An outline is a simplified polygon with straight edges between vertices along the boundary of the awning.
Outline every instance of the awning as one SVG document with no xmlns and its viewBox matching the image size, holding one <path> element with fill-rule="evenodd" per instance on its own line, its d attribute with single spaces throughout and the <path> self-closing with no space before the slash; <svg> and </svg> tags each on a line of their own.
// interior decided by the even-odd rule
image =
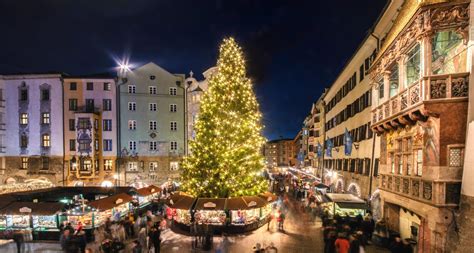
<svg viewBox="0 0 474 253">
<path fill-rule="evenodd" d="M 367 205 L 365 203 L 361 203 L 343 202 L 336 202 L 337 205 L 342 209 L 367 209 Z"/>
<path fill-rule="evenodd" d="M 54 203 L 56 202 L 51 203 L 47 202 L 36 203 L 32 202 L 13 202 L 0 210 L 0 215 L 27 215 L 48 216 L 54 215 L 63 211 L 64 204 L 60 203 Z"/>
<path fill-rule="evenodd" d="M 251 209 L 258 208 L 265 206 L 272 201 L 267 201 L 260 197 L 254 196 L 244 196 L 242 197 L 246 203 L 247 207 L 247 209 Z"/>
<path fill-rule="evenodd" d="M 226 201 L 226 198 L 198 198 L 198 199 L 194 208 L 196 210 L 224 210 Z"/>
<path fill-rule="evenodd" d="M 160 192 L 162 190 L 158 187 L 153 185 L 150 186 L 138 189 L 137 190 L 137 194 L 141 196 L 147 196 L 155 194 Z"/>
<path fill-rule="evenodd" d="M 273 202 L 277 200 L 279 198 L 276 195 L 270 192 L 265 192 L 258 195 L 263 198 L 265 201 L 269 202 Z"/>
<path fill-rule="evenodd" d="M 125 193 L 119 193 L 119 194 L 93 201 L 89 203 L 89 206 L 95 208 L 100 211 L 109 210 L 115 207 L 131 201 L 133 200 L 132 196 L 129 195 Z"/>
</svg>

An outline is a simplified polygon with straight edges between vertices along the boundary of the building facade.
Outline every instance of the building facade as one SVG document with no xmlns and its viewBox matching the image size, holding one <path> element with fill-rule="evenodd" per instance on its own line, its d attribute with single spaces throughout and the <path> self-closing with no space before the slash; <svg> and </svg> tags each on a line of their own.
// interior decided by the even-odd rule
<svg viewBox="0 0 474 253">
<path fill-rule="evenodd" d="M 279 140 L 274 140 L 267 142 L 264 146 L 264 150 L 265 164 L 268 166 L 266 167 L 275 169 L 279 167 L 284 167 L 293 166 L 292 161 L 292 157 L 294 152 L 293 150 L 294 148 L 293 139 L 277 139 Z"/>
<path fill-rule="evenodd" d="M 62 101 L 62 74 L 25 74 L 23 75 L 4 75 L 1 82 L 3 86 L 2 95 L 4 99 L 0 100 L 3 120 L 3 125 L 0 134 L 5 133 L 2 141 L 3 169 L 0 177 L 2 183 L 21 183 L 28 179 L 43 178 L 57 185 L 62 185 L 64 181 L 63 166 L 63 114 Z"/>
<path fill-rule="evenodd" d="M 116 169 L 118 122 L 117 123 L 116 85 L 115 78 L 111 77 L 66 77 L 64 80 L 64 97 L 63 101 L 64 115 L 64 153 L 66 180 L 66 185 L 105 185 L 118 184 L 116 175 L 114 179 Z"/>
<path fill-rule="evenodd" d="M 119 175 L 127 185 L 136 182 L 155 183 L 161 183 L 170 179 L 179 177 L 179 163 L 185 152 L 185 130 L 184 75 L 172 74 L 152 62 L 126 72 L 119 77 L 120 103 L 120 137 L 119 166 L 124 175 Z"/>
<path fill-rule="evenodd" d="M 397 15 L 386 15 L 388 20 L 394 20 L 394 25 L 386 35 L 384 41 L 370 71 L 373 93 L 371 128 L 381 136 L 380 149 L 380 193 L 382 213 L 390 229 L 399 232 L 402 238 L 410 238 L 417 241 L 416 252 L 450 252 L 454 246 L 447 243 L 448 234 L 453 231 L 454 213 L 459 203 L 465 146 L 469 83 L 471 51 L 468 47 L 470 28 L 470 12 L 469 2 L 461 1 L 422 1 L 408 0 L 400 7 L 392 4 L 388 6 L 386 13 L 396 10 Z"/>
</svg>

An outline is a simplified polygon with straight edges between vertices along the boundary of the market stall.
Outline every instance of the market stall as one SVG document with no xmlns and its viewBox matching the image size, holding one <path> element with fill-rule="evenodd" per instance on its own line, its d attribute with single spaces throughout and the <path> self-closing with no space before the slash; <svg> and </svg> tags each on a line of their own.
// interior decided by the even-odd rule
<svg viewBox="0 0 474 253">
<path fill-rule="evenodd" d="M 194 214 L 194 218 L 198 224 L 202 224 L 213 225 L 221 226 L 225 224 L 227 215 L 226 216 L 225 208 L 226 198 L 198 198 L 194 207 L 195 212 Z"/>
<path fill-rule="evenodd" d="M 231 198 L 227 199 L 226 210 L 229 210 L 230 218 L 230 223 L 233 225 L 247 225 L 256 223 L 265 218 L 265 216 L 262 216 L 262 208 L 270 204 L 258 196 L 244 196 L 240 197 Z"/>
<path fill-rule="evenodd" d="M 115 220 L 120 220 L 120 218 L 125 216 L 129 214 L 130 208 L 130 204 L 133 200 L 133 197 L 125 193 L 120 193 L 115 195 L 90 202 L 88 205 L 96 210 L 94 217 L 94 225 L 97 226 L 104 223 L 108 218 Z"/>
<path fill-rule="evenodd" d="M 358 215 L 364 216 L 367 209 L 367 205 L 365 201 L 351 194 L 345 194 L 329 193 L 324 196 L 327 197 L 327 201 L 322 204 L 323 208 L 328 211 L 330 217 L 333 217 L 334 215 L 355 217 Z"/>
<path fill-rule="evenodd" d="M 143 188 L 137 189 L 137 194 L 136 196 L 140 207 L 143 207 L 148 205 L 153 202 L 153 200 L 159 199 L 159 195 L 161 190 L 159 187 L 152 185 Z"/>
<path fill-rule="evenodd" d="M 59 215 L 63 212 L 64 204 L 60 203 L 45 203 L 23 202 L 13 202 L 0 210 L 0 223 L 2 227 L 14 230 L 26 230 L 31 231 L 33 235 L 33 239 L 46 240 L 56 240 L 59 236 L 59 225 L 62 219 Z"/>
</svg>

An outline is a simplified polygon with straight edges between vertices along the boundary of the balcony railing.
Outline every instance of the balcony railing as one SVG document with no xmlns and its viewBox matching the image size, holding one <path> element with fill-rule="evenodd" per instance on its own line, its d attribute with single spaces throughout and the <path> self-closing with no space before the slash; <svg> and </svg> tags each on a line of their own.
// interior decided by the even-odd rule
<svg viewBox="0 0 474 253">
<path fill-rule="evenodd" d="M 74 111 L 77 113 L 93 113 L 97 114 L 100 113 L 101 109 L 99 107 L 85 106 L 80 106 L 76 108 L 78 109 Z"/>
<path fill-rule="evenodd" d="M 418 81 L 377 107 L 372 110 L 372 123 L 374 124 L 400 114 L 404 112 L 412 109 L 426 101 L 435 101 L 441 99 L 446 99 L 463 98 L 468 97 L 469 81 L 469 73 L 458 73 L 454 74 L 450 74 L 425 77 Z"/>
<path fill-rule="evenodd" d="M 426 180 L 422 177 L 412 177 L 399 175 L 383 174 L 381 176 L 381 189 L 392 192 L 422 202 L 439 206 L 456 205 L 459 203 L 460 189 L 461 182 L 450 182 Z"/>
</svg>

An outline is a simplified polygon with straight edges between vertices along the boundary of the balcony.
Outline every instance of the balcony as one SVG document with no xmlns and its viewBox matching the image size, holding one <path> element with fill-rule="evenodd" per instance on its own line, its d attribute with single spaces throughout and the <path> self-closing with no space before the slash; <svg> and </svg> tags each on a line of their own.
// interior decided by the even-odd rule
<svg viewBox="0 0 474 253">
<path fill-rule="evenodd" d="M 427 180 L 422 177 L 414 177 L 398 175 L 385 174 L 381 174 L 381 189 L 399 195 L 404 196 L 417 201 L 436 206 L 455 206 L 459 204 L 461 182 L 455 181 L 452 182 L 435 180 Z"/>
<path fill-rule="evenodd" d="M 99 107 L 87 106 L 79 106 L 75 111 L 75 113 L 89 113 L 100 114 L 101 110 Z"/>
<path fill-rule="evenodd" d="M 394 129 L 401 125 L 406 125 L 411 122 L 415 122 L 419 119 L 428 116 L 424 106 L 425 104 L 439 101 L 452 100 L 468 97 L 469 79 L 469 73 L 458 73 L 432 76 L 425 77 L 410 86 L 390 99 L 372 110 L 372 122 L 373 130 L 380 133 L 387 129 Z"/>
</svg>

